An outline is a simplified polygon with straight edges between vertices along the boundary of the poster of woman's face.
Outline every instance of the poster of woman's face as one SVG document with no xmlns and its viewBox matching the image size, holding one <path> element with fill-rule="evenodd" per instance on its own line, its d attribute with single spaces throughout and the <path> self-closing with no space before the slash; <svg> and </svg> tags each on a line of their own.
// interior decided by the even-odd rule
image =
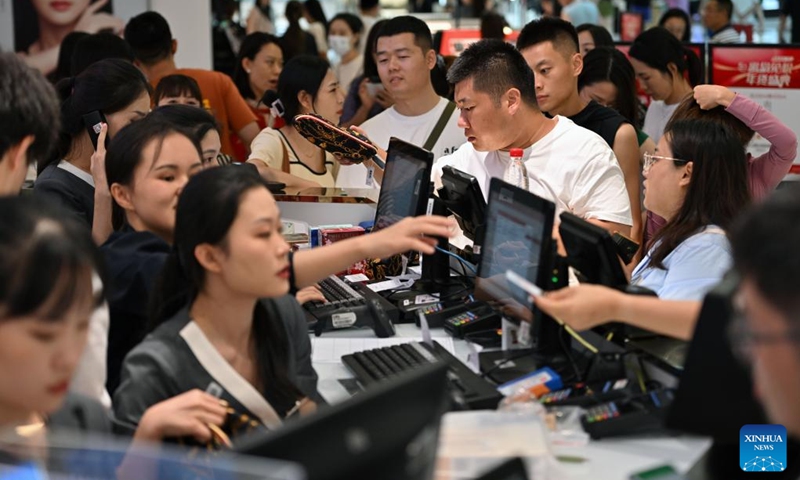
<svg viewBox="0 0 800 480">
<path fill-rule="evenodd" d="M 28 64 L 49 75 L 55 68 L 60 45 L 64 38 L 73 31 L 80 31 L 92 34 L 105 31 L 121 34 L 124 24 L 122 20 L 113 16 L 110 0 L 13 0 L 14 50 L 23 56 Z"/>
</svg>

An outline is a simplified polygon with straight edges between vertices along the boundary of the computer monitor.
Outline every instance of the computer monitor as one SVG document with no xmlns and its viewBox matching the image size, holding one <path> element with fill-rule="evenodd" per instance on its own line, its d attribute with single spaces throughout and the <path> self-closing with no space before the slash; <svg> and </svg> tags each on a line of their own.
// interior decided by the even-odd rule
<svg viewBox="0 0 800 480">
<path fill-rule="evenodd" d="M 684 368 L 674 401 L 666 418 L 666 425 L 670 428 L 729 441 L 738 441 L 739 429 L 746 424 L 768 423 L 760 405 L 753 395 L 752 381 L 744 366 L 735 358 L 726 335 L 732 312 L 732 298 L 738 286 L 738 277 L 730 273 L 723 281 L 706 295 L 684 363 Z"/>
<path fill-rule="evenodd" d="M 406 217 L 425 215 L 430 192 L 430 182 L 433 159 L 433 154 L 426 150 L 396 138 L 391 137 L 376 212 L 374 231 L 387 227 Z"/>
<path fill-rule="evenodd" d="M 444 166 L 441 179 L 442 185 L 438 192 L 440 200 L 455 217 L 465 236 L 474 242 L 480 237 L 479 232 L 485 223 L 487 206 L 479 184 L 476 178 L 451 166 Z"/>
<path fill-rule="evenodd" d="M 381 382 L 344 402 L 321 410 L 313 415 L 287 424 L 275 432 L 263 432 L 242 440 L 235 448 L 240 453 L 267 458 L 287 460 L 301 464 L 306 470 L 308 480 L 371 479 L 394 480 L 431 480 L 434 474 L 441 417 L 449 405 L 447 366 L 438 362 L 408 371 L 393 379 Z"/>
<path fill-rule="evenodd" d="M 737 275 L 730 273 L 705 296 L 685 361 L 684 368 L 674 399 L 665 418 L 665 426 L 671 429 L 713 438 L 713 443 L 702 459 L 691 469 L 690 478 L 726 479 L 733 478 L 742 478 L 738 460 L 740 453 L 739 437 L 741 427 L 748 424 L 771 424 L 754 393 L 751 375 L 734 355 L 726 334 L 733 312 L 732 300 L 738 287 L 739 279 Z M 787 470 L 780 472 L 766 472 L 763 477 L 748 472 L 748 478 L 797 479 L 800 474 L 800 462 L 789 461 Z M 787 441 L 787 459 L 800 458 L 800 442 L 790 437 Z"/>
<path fill-rule="evenodd" d="M 532 321 L 531 303 L 527 293 L 509 284 L 505 276 L 506 270 L 511 270 L 543 288 L 546 287 L 547 267 L 552 257 L 551 239 L 555 209 L 555 204 L 530 192 L 507 183 L 494 177 L 490 183 L 489 197 L 484 234 L 481 240 L 481 258 L 475 282 L 475 297 L 480 300 L 497 302 L 503 306 L 503 312 L 506 316 L 520 320 Z"/>
<path fill-rule="evenodd" d="M 561 223 L 559 229 L 560 236 L 567 253 L 567 263 L 576 270 L 579 278 L 587 283 L 598 284 L 613 287 L 620 287 L 628 284 L 627 278 L 620 263 L 614 242 L 608 231 L 567 212 L 560 215 Z"/>
</svg>

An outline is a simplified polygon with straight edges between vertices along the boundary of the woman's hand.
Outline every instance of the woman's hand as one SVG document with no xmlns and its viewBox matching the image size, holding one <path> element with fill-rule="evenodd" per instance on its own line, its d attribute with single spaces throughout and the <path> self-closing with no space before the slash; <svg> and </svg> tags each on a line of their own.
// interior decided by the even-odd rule
<svg viewBox="0 0 800 480">
<path fill-rule="evenodd" d="M 562 321 L 578 331 L 583 331 L 614 320 L 618 316 L 619 306 L 624 300 L 625 294 L 604 286 L 592 285 L 581 285 L 574 287 L 568 287 L 534 299 L 536 306 L 552 317 Z"/>
<path fill-rule="evenodd" d="M 394 224 L 375 233 L 363 237 L 367 245 L 367 258 L 384 258 L 392 255 L 409 251 L 420 251 L 425 254 L 432 254 L 438 241 L 436 237 L 450 238 L 455 230 L 455 221 L 442 216 L 426 215 L 427 216 L 409 217 L 405 218 Z"/>
<path fill-rule="evenodd" d="M 90 171 L 94 181 L 96 190 L 97 189 L 108 191 L 108 185 L 106 173 L 106 167 L 105 163 L 106 157 L 106 151 L 105 147 L 108 130 L 108 126 L 106 123 L 102 123 L 97 142 L 97 147 L 91 158 Z"/>
<path fill-rule="evenodd" d="M 324 296 L 320 290 L 316 285 L 312 285 L 312 286 L 304 288 L 298 291 L 295 295 L 297 302 L 302 305 L 308 302 L 313 301 L 319 301 L 323 302 L 326 300 Z"/>
<path fill-rule="evenodd" d="M 141 419 L 134 438 L 156 441 L 166 438 L 191 436 L 204 444 L 213 438 L 209 425 L 219 426 L 223 424 L 227 414 L 226 410 L 227 404 L 220 400 L 198 389 L 195 389 L 156 404 L 147 409 Z"/>
<path fill-rule="evenodd" d="M 395 102 L 392 96 L 386 89 L 383 89 L 378 91 L 375 98 L 375 102 L 381 106 L 385 109 L 391 107 Z"/>
<path fill-rule="evenodd" d="M 727 108 L 731 103 L 735 97 L 735 93 L 727 88 L 722 86 L 714 85 L 697 85 L 693 91 L 693 95 L 701 109 L 708 110 L 720 106 Z"/>
<path fill-rule="evenodd" d="M 363 78 L 359 85 L 358 92 L 358 96 L 362 106 L 368 111 L 372 108 L 376 100 L 376 98 L 369 94 L 369 90 L 367 86 L 370 82 L 369 78 Z"/>
<path fill-rule="evenodd" d="M 89 5 L 79 19 L 73 31 L 79 31 L 91 34 L 97 33 L 101 31 L 110 30 L 119 36 L 124 31 L 125 23 L 122 19 L 117 18 L 107 13 L 98 11 L 109 2 L 107 0 L 101 0 Z"/>
</svg>

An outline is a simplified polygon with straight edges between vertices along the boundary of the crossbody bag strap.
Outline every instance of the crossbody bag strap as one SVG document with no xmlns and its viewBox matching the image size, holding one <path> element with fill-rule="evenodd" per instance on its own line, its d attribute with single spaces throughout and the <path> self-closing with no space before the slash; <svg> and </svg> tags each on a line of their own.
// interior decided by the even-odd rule
<svg viewBox="0 0 800 480">
<path fill-rule="evenodd" d="M 426 150 L 431 151 L 440 137 L 450 118 L 456 107 L 455 103 L 448 101 L 448 102 L 439 119 L 425 143 L 423 147 Z"/>
</svg>

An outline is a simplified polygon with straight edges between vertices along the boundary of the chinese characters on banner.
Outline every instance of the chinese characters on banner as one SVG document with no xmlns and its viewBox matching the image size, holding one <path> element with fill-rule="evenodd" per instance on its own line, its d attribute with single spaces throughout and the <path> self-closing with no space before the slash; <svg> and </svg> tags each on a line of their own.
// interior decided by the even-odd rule
<svg viewBox="0 0 800 480">
<path fill-rule="evenodd" d="M 750 46 L 744 47 L 712 46 L 710 59 L 711 71 L 710 83 L 725 86 L 750 98 L 765 107 L 796 133 L 800 130 L 800 118 L 796 111 L 800 102 L 800 47 L 780 46 Z M 750 144 L 749 151 L 756 156 L 765 153 L 769 148 L 769 142 L 757 135 Z M 790 173 L 795 175 L 800 174 L 800 163 L 795 163 Z"/>
</svg>

